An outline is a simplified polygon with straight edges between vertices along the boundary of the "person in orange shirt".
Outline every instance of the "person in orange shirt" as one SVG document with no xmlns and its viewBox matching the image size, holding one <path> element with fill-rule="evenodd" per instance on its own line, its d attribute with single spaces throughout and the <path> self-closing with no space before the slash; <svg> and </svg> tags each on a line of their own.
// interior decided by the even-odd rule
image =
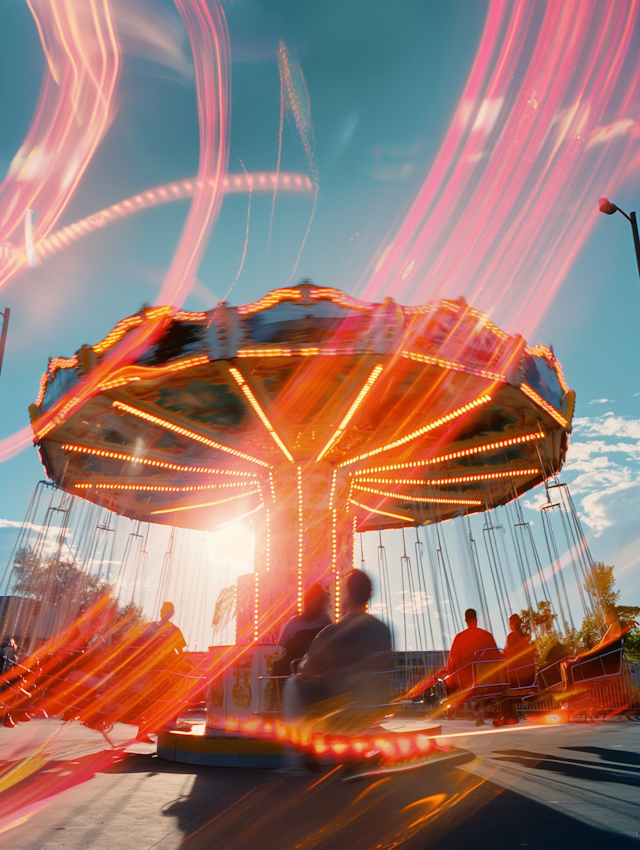
<svg viewBox="0 0 640 850">
<path fill-rule="evenodd" d="M 495 639 L 491 633 L 479 628 L 477 624 L 477 612 L 471 608 L 465 611 L 465 620 L 467 624 L 467 628 L 455 636 L 450 650 L 446 673 L 448 693 L 470 689 L 473 684 L 472 670 L 469 665 L 474 661 L 476 652 L 487 649 L 497 649 Z"/>
</svg>

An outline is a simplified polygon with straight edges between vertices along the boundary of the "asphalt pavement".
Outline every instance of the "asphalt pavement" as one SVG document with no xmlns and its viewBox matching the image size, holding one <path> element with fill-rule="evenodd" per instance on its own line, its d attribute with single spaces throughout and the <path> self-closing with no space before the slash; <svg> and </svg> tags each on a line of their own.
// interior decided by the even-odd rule
<svg viewBox="0 0 640 850">
<path fill-rule="evenodd" d="M 443 732 L 454 747 L 453 759 L 402 773 L 344 783 L 344 768 L 331 768 L 303 777 L 290 777 L 264 770 L 201 767 L 163 762 L 150 744 L 126 745 L 134 729 L 118 726 L 110 734 L 113 750 L 101 735 L 76 724 L 36 720 L 12 729 L 0 728 L 0 846 L 9 850 L 205 850 L 254 850 L 416 850 L 420 848 L 468 850 L 509 850 L 521 847 L 566 850 L 593 848 L 640 849 L 640 723 L 629 720 L 537 727 L 477 728 L 466 721 L 444 721 Z"/>
</svg>

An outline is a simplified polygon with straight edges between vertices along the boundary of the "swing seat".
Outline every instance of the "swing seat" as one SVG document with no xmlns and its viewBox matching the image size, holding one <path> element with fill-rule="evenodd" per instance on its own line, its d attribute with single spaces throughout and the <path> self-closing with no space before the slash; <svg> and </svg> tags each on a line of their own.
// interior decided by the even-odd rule
<svg viewBox="0 0 640 850">
<path fill-rule="evenodd" d="M 570 669 L 571 681 L 575 687 L 584 686 L 617 684 L 621 681 L 623 660 L 624 636 L 597 650 L 586 653 L 582 659 L 572 665 Z"/>
<path fill-rule="evenodd" d="M 540 688 L 538 680 L 538 674 L 534 664 L 528 664 L 518 667 L 508 667 L 508 673 L 509 683 L 508 697 L 519 700 L 531 698 L 538 695 Z"/>
<path fill-rule="evenodd" d="M 500 652 L 496 647 L 477 651 L 473 661 L 442 679 L 449 695 L 446 700 L 449 705 L 458 705 L 464 702 L 471 702 L 478 708 L 497 700 L 504 696 L 510 687 L 507 663 L 502 657 Z"/>
</svg>

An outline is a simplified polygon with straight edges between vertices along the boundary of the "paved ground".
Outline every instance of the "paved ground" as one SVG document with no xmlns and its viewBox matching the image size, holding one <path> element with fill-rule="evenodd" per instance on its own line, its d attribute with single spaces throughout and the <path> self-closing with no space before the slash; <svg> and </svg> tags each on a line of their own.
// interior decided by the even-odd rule
<svg viewBox="0 0 640 850">
<path fill-rule="evenodd" d="M 274 850 L 352 850 L 409 850 L 413 848 L 495 850 L 523 847 L 545 850 L 585 850 L 592 847 L 640 850 L 640 724 L 629 720 L 539 728 L 478 729 L 463 721 L 445 723 L 443 731 L 455 735 L 450 741 L 468 752 L 457 766 L 435 766 L 392 776 L 343 784 L 340 769 L 306 778 L 280 777 L 267 771 L 207 768 L 167 763 L 157 758 L 151 745 L 137 744 L 125 751 L 108 751 L 103 738 L 77 725 L 34 720 L 13 730 L 0 729 L 0 845 L 11 850 L 108 850 L 200 850 L 204 848 Z M 119 727 L 112 736 L 116 745 L 125 742 L 132 728 Z"/>
</svg>

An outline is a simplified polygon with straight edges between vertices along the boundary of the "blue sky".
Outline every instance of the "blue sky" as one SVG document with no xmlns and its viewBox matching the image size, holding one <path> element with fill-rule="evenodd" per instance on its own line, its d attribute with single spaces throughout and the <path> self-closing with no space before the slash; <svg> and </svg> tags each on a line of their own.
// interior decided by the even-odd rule
<svg viewBox="0 0 640 850">
<path fill-rule="evenodd" d="M 436 154 L 457 105 L 477 49 L 488 6 L 483 2 L 422 0 L 323 2 L 237 0 L 225 4 L 233 54 L 230 171 L 275 170 L 278 140 L 279 84 L 276 51 L 281 38 L 301 64 L 310 97 L 320 189 L 317 212 L 296 276 L 351 292 L 388 232 L 405 215 Z M 530 342 L 551 343 L 577 396 L 576 419 L 564 481 L 570 482 L 596 558 L 615 565 L 627 604 L 640 602 L 637 543 L 640 529 L 640 354 L 637 343 L 640 320 L 640 290 L 629 226 L 620 215 L 600 219 Z M 182 201 L 117 222 L 13 280 L 0 291 L 0 309 L 12 308 L 11 326 L 0 388 L 0 439 L 25 426 L 48 356 L 71 356 L 82 344 L 100 340 L 120 318 L 153 301 L 178 239 L 188 206 Z M 196 173 L 198 154 L 197 114 L 188 43 L 171 2 L 122 2 L 115 7 L 129 11 L 128 26 L 134 31 L 136 14 L 157 24 L 166 37 L 164 54 L 132 39 L 127 43 L 116 117 L 60 223 L 64 225 L 144 189 Z M 0 4 L 0 171 L 5 172 L 31 124 L 43 70 L 43 54 L 34 23 L 25 2 L 14 0 Z M 308 220 L 311 199 L 281 195 L 277 199 L 270 253 L 266 260 L 271 197 L 253 197 L 247 260 L 229 301 L 240 305 L 288 282 Z M 208 310 L 228 290 L 240 266 L 245 236 L 248 197 L 239 195 L 226 198 L 187 308 Z M 19 522 L 43 473 L 34 448 L 0 465 L 0 567 L 4 567 Z M 282 169 L 305 172 L 304 151 L 285 121 Z M 629 182 L 614 200 L 626 210 L 640 208 L 638 179 Z M 536 505 L 535 492 L 525 502 Z M 236 570 L 247 568 L 241 557 Z"/>
</svg>

